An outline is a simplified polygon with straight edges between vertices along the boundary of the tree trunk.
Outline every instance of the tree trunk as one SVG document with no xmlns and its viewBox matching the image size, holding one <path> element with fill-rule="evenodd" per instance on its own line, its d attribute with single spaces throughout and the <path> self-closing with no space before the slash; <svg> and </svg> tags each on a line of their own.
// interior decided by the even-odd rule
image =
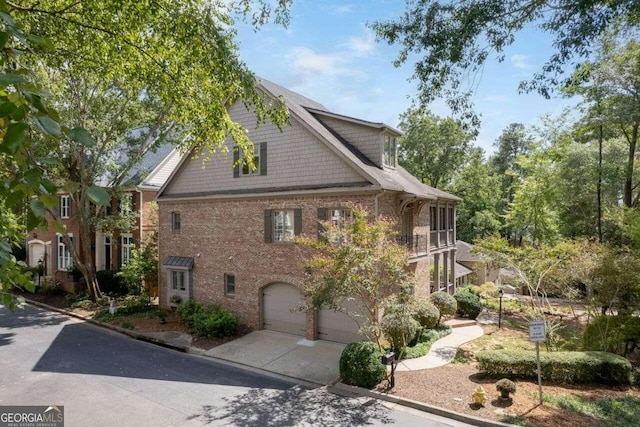
<svg viewBox="0 0 640 427">
<path fill-rule="evenodd" d="M 599 126 L 598 149 L 598 171 L 597 194 L 597 225 L 598 239 L 599 243 L 603 243 L 602 220 L 602 171 L 603 149 L 603 127 L 602 122 Z"/>
<path fill-rule="evenodd" d="M 630 137 L 627 138 L 629 143 L 629 147 L 628 160 L 627 166 L 625 174 L 624 193 L 624 206 L 629 207 L 633 207 L 633 199 L 632 195 L 633 187 L 633 180 L 634 164 L 635 154 L 638 136 L 638 132 L 640 124 L 638 123 L 634 123 Z"/>
</svg>

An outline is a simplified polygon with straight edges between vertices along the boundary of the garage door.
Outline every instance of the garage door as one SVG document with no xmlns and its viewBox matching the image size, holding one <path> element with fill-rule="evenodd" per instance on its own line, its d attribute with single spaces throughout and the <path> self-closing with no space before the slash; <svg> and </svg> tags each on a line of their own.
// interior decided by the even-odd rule
<svg viewBox="0 0 640 427">
<path fill-rule="evenodd" d="M 301 292 L 295 287 L 291 285 L 283 283 L 274 283 L 264 288 L 262 293 L 263 325 L 264 329 L 304 336 L 306 328 L 306 312 L 293 311 L 300 303 L 303 299 Z"/>
<path fill-rule="evenodd" d="M 336 311 L 329 309 L 321 309 L 318 314 L 318 338 L 324 340 L 333 341 L 343 343 L 348 343 L 362 340 L 364 338 L 357 333 L 361 325 L 365 322 L 366 317 L 361 315 L 351 316 L 341 311 Z M 353 300 L 343 302 L 343 306 L 350 313 L 359 313 L 359 309 Z"/>
</svg>

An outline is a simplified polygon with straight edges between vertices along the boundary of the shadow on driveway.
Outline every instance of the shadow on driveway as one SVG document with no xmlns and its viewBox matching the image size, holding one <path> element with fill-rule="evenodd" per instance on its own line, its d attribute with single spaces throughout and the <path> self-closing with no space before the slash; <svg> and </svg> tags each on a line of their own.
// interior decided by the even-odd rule
<svg viewBox="0 0 640 427">
<path fill-rule="evenodd" d="M 240 425 L 246 427 L 307 425 L 317 426 L 330 426 L 343 425 L 354 426 L 370 424 L 374 422 L 386 424 L 390 424 L 395 422 L 388 416 L 389 410 L 376 400 L 365 398 L 346 398 L 329 393 L 325 389 L 307 390 L 297 386 L 287 390 L 275 390 L 253 389 L 244 394 L 226 399 L 225 407 L 204 406 L 201 413 L 190 416 L 188 420 L 197 420 L 205 424 L 211 424 Z"/>
<path fill-rule="evenodd" d="M 33 368 L 34 371 L 76 374 L 97 375 L 194 383 L 241 386 L 261 387 L 283 389 L 289 388 L 292 384 L 276 379 L 263 377 L 244 370 L 212 361 L 166 349 L 119 335 L 85 323 L 65 324 Z"/>
<path fill-rule="evenodd" d="M 30 306 L 26 306 L 25 308 L 17 308 L 14 312 L 10 312 L 8 309 L 4 308 L 0 311 L 0 327 L 10 329 L 33 327 L 43 328 L 49 326 L 53 326 L 61 324 L 69 320 L 69 317 L 62 314 L 39 310 L 37 310 Z"/>
</svg>

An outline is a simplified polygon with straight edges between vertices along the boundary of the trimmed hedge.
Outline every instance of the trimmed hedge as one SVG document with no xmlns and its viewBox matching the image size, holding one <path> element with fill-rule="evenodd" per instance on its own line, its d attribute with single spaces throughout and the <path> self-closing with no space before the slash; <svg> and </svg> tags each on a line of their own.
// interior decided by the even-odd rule
<svg viewBox="0 0 640 427">
<path fill-rule="evenodd" d="M 409 315 L 400 313 L 392 313 L 384 314 L 380 325 L 382 330 L 385 335 L 393 344 L 397 352 L 400 352 L 404 347 L 413 341 L 416 336 L 419 326 L 418 322 Z"/>
<path fill-rule="evenodd" d="M 463 317 L 467 317 L 471 319 L 475 320 L 481 312 L 483 308 L 479 297 L 476 295 L 468 291 L 462 291 L 456 293 L 454 297 L 457 303 L 457 315 Z"/>
<path fill-rule="evenodd" d="M 431 329 L 435 328 L 437 324 L 440 317 L 440 312 L 438 308 L 430 301 L 425 299 L 421 299 L 416 302 L 415 308 L 413 316 L 416 321 L 424 328 Z"/>
<path fill-rule="evenodd" d="M 546 352 L 540 354 L 542 376 L 545 380 L 563 383 L 594 383 L 614 385 L 629 385 L 632 380 L 632 367 L 629 361 L 624 358 L 614 354 L 605 352 Z M 535 352 L 520 350 L 489 350 L 479 352 L 476 356 L 479 363 L 479 370 L 481 374 L 491 377 L 501 377 L 532 379 L 537 379 L 537 365 Z"/>
<path fill-rule="evenodd" d="M 457 308 L 457 303 L 455 298 L 451 295 L 447 293 L 442 291 L 438 291 L 430 295 L 430 301 L 439 309 L 440 313 L 440 318 L 438 321 L 439 324 L 441 318 L 447 316 L 451 316 L 455 315 Z"/>
<path fill-rule="evenodd" d="M 344 349 L 341 355 L 339 363 L 340 375 L 343 382 L 347 384 L 368 388 L 372 388 L 383 380 L 386 375 L 386 366 L 382 364 L 381 357 L 383 354 L 375 343 L 367 341 L 349 343 Z"/>
</svg>

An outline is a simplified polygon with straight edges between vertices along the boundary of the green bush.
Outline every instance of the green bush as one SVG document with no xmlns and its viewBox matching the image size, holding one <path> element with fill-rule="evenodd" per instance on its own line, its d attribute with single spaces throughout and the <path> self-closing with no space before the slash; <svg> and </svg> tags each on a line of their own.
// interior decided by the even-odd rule
<svg viewBox="0 0 640 427">
<path fill-rule="evenodd" d="M 626 385 L 631 383 L 632 377 L 632 368 L 630 362 L 621 356 L 605 352 L 549 352 L 540 354 L 541 372 L 545 380 L 563 383 L 594 383 L 616 385 Z M 502 377 L 532 379 L 537 379 L 537 368 L 535 352 L 520 350 L 488 350 L 479 352 L 476 356 L 479 364 L 479 372 L 490 377 Z"/>
<path fill-rule="evenodd" d="M 640 317 L 624 315 L 617 315 L 615 316 L 600 316 L 594 319 L 586 329 L 583 335 L 584 346 L 585 350 L 608 351 L 625 356 L 629 353 L 635 350 L 636 345 L 640 342 Z"/>
<path fill-rule="evenodd" d="M 176 312 L 177 317 L 179 321 L 187 325 L 188 329 L 193 327 L 193 320 L 198 312 L 204 310 L 201 304 L 194 300 L 189 300 L 177 307 Z"/>
<path fill-rule="evenodd" d="M 414 319 L 424 328 L 430 329 L 434 328 L 437 324 L 440 317 L 440 312 L 438 308 L 430 301 L 425 299 L 421 299 L 416 302 L 414 313 Z"/>
<path fill-rule="evenodd" d="M 96 272 L 97 281 L 101 291 L 105 294 L 113 296 L 122 296 L 127 294 L 128 290 L 126 285 L 124 281 L 121 277 L 117 275 L 117 272 L 110 270 L 102 270 Z"/>
<path fill-rule="evenodd" d="M 240 327 L 240 322 L 238 316 L 216 305 L 206 307 L 202 310 L 196 313 L 193 319 L 193 326 L 192 331 L 200 337 L 213 338 L 221 338 L 236 335 Z"/>
<path fill-rule="evenodd" d="M 446 292 L 439 291 L 431 294 L 430 299 L 433 304 L 439 309 L 440 313 L 440 317 L 438 320 L 438 325 L 442 317 L 447 316 L 451 316 L 455 315 L 457 308 L 457 303 L 454 297 Z"/>
<path fill-rule="evenodd" d="M 418 335 L 417 342 L 412 346 L 407 348 L 405 352 L 402 356 L 403 359 L 410 359 L 424 356 L 428 353 L 433 343 L 439 339 L 451 334 L 452 328 L 448 325 L 440 325 L 433 329 L 423 329 Z"/>
<path fill-rule="evenodd" d="M 44 295 L 50 296 L 59 295 L 65 295 L 65 293 L 61 286 L 57 283 L 50 279 L 42 278 L 40 285 L 37 289 L 37 293 Z"/>
<path fill-rule="evenodd" d="M 417 321 L 407 313 L 392 313 L 385 314 L 381 321 L 380 325 L 383 332 L 393 344 L 396 350 L 396 354 L 403 352 L 405 347 L 413 340 L 419 327 L 419 325 Z"/>
<path fill-rule="evenodd" d="M 457 303 L 457 315 L 463 317 L 467 317 L 475 320 L 481 312 L 483 308 L 479 297 L 467 291 L 462 291 L 456 293 L 454 297 Z"/>
<path fill-rule="evenodd" d="M 344 383 L 361 387 L 371 388 L 382 381 L 386 375 L 386 366 L 381 363 L 381 357 L 383 354 L 375 343 L 366 341 L 349 343 L 344 349 L 341 355 L 339 363 L 340 375 Z"/>
<path fill-rule="evenodd" d="M 176 309 L 176 313 L 179 320 L 187 325 L 190 331 L 201 337 L 216 338 L 236 335 L 240 328 L 240 321 L 238 316 L 215 304 L 204 306 L 193 300 L 188 300 Z"/>
</svg>

